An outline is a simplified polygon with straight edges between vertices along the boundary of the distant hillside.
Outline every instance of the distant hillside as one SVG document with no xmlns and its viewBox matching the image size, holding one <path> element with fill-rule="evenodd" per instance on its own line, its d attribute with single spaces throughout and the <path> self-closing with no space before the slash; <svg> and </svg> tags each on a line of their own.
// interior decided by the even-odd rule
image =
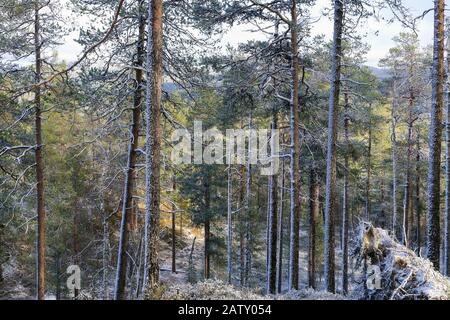
<svg viewBox="0 0 450 320">
<path fill-rule="evenodd" d="M 390 78 L 390 75 L 388 70 L 386 69 L 369 66 L 369 68 L 374 74 L 378 79 L 383 80 Z"/>
<path fill-rule="evenodd" d="M 172 82 L 167 82 L 162 84 L 162 90 L 170 94 L 171 93 L 180 89 L 180 86 Z"/>
</svg>

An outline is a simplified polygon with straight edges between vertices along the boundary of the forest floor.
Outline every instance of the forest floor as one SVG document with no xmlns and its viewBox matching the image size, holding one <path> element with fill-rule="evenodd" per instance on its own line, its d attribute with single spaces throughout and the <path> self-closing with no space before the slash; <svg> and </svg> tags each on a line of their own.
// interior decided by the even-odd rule
<svg viewBox="0 0 450 320">
<path fill-rule="evenodd" d="M 23 276 L 15 260 L 11 259 L 8 263 L 4 265 L 3 275 L 4 279 L 0 287 L 0 300 L 11 299 L 32 299 L 30 290 L 23 284 L 21 280 Z"/>
<path fill-rule="evenodd" d="M 260 250 L 253 257 L 252 283 L 250 288 L 243 288 L 239 286 L 239 276 L 237 253 L 233 254 L 234 266 L 233 285 L 229 285 L 222 280 L 227 278 L 226 271 L 226 261 L 218 259 L 212 259 L 211 271 L 212 277 L 208 280 L 203 279 L 204 242 L 201 229 L 185 227 L 182 238 L 177 232 L 176 253 L 176 272 L 171 272 L 172 252 L 170 228 L 163 226 L 160 254 L 161 268 L 160 276 L 163 287 L 161 298 L 173 300 L 247 299 L 260 300 L 274 299 L 279 300 L 328 300 L 363 299 L 362 280 L 362 267 L 355 269 L 354 258 L 349 265 L 349 278 L 350 294 L 346 296 L 339 294 L 342 290 L 341 279 L 341 251 L 338 244 L 336 251 L 336 286 L 337 294 L 331 294 L 324 291 L 322 265 L 317 266 L 317 291 L 307 287 L 307 258 L 306 245 L 300 248 L 300 290 L 288 292 L 286 287 L 288 252 L 286 247 L 283 263 L 283 289 L 281 294 L 271 295 L 265 295 L 265 257 L 264 250 Z M 390 269 L 389 280 L 397 276 L 403 280 L 391 289 L 381 295 L 388 298 L 393 293 L 398 296 L 402 291 L 405 298 L 412 291 L 417 296 L 430 291 L 437 292 L 434 288 L 438 288 L 439 298 L 446 298 L 446 288 L 450 289 L 450 283 L 448 279 L 437 272 L 431 271 L 428 260 L 419 257 L 412 251 L 407 249 L 390 238 L 387 232 L 381 229 L 375 229 L 381 235 L 379 245 L 375 251 L 378 255 L 376 260 L 392 257 L 383 262 L 382 270 Z M 34 299 L 32 287 L 24 282 L 25 277 L 21 272 L 17 262 L 13 259 L 4 267 L 4 280 L 0 288 L 0 299 Z M 307 237 L 306 228 L 302 228 L 300 240 L 302 244 L 307 244 Z M 192 251 L 193 268 L 189 268 L 189 258 Z M 416 278 L 422 279 L 420 284 L 410 284 Z M 46 298 L 50 300 L 55 299 L 54 293 L 49 293 Z M 92 297 L 91 293 L 87 292 L 86 297 Z M 113 284 L 115 280 L 111 278 L 109 283 Z M 195 237 L 193 251 L 192 246 Z M 194 273 L 194 281 L 191 280 Z M 110 293 L 114 288 L 110 287 Z M 111 277 L 115 276 L 112 271 Z"/>
<path fill-rule="evenodd" d="M 287 292 L 287 248 L 285 248 L 283 267 L 283 285 L 282 294 L 268 296 L 264 294 L 265 272 L 264 274 L 265 258 L 263 253 L 253 255 L 252 289 L 241 288 L 237 285 L 239 272 L 237 264 L 237 254 L 233 252 L 234 266 L 234 273 L 233 282 L 236 286 L 229 285 L 217 279 L 226 279 L 226 261 L 216 259 L 212 259 L 211 269 L 212 279 L 203 281 L 204 241 L 201 229 L 185 227 L 182 238 L 177 231 L 176 254 L 176 272 L 171 272 L 172 252 L 170 229 L 163 225 L 163 234 L 160 246 L 160 276 L 166 290 L 162 299 L 239 299 L 243 298 L 256 299 L 345 299 L 339 295 L 331 295 L 320 290 L 316 291 L 307 288 L 307 254 L 305 248 L 301 248 L 300 255 L 300 268 L 299 272 L 301 285 L 300 291 Z M 14 260 L 7 264 L 4 273 L 4 279 L 0 292 L 0 299 L 34 299 L 33 288 L 28 284 L 23 283 L 24 278 L 21 269 Z M 189 283 L 189 259 L 195 237 L 195 241 L 192 256 L 195 283 Z M 341 251 L 337 248 L 336 253 L 337 268 L 336 275 L 340 278 L 340 263 Z M 321 266 L 318 266 L 317 284 L 319 288 L 323 287 L 321 275 Z M 303 228 L 300 239 L 303 244 L 307 244 L 307 231 Z M 56 295 L 50 291 L 45 298 L 53 301 Z M 110 279 L 108 283 L 113 284 L 115 279 Z M 114 291 L 111 286 L 108 291 Z M 110 276 L 115 276 L 113 271 Z"/>
<path fill-rule="evenodd" d="M 306 299 L 319 300 L 326 299 L 331 300 L 356 299 L 352 296 L 345 297 L 339 294 L 331 294 L 323 291 L 322 266 L 317 266 L 317 291 L 307 287 L 307 265 L 308 257 L 306 247 L 308 240 L 307 230 L 303 227 L 300 232 L 300 242 L 305 245 L 300 249 L 300 268 L 299 272 L 300 282 L 300 290 L 288 292 L 287 287 L 287 279 L 288 247 L 284 249 L 282 293 L 275 295 L 265 295 L 265 256 L 263 250 L 253 256 L 253 266 L 252 275 L 253 281 L 251 289 L 238 287 L 239 279 L 238 260 L 237 253 L 233 253 L 234 262 L 233 267 L 233 286 L 218 279 L 226 279 L 226 261 L 220 261 L 211 265 L 212 279 L 204 281 L 202 273 L 203 269 L 204 245 L 203 238 L 200 231 L 186 228 L 181 241 L 177 242 L 177 245 L 182 245 L 177 251 L 177 273 L 171 273 L 171 247 L 170 242 L 163 241 L 161 247 L 161 279 L 167 290 L 163 295 L 163 299 L 281 299 L 294 299 L 299 300 Z M 192 256 L 198 282 L 194 284 L 188 282 L 189 257 L 194 236 L 197 236 Z M 337 291 L 341 292 L 341 249 L 336 248 L 336 267 Z M 349 276 L 353 279 L 360 276 L 360 272 L 351 268 Z"/>
</svg>

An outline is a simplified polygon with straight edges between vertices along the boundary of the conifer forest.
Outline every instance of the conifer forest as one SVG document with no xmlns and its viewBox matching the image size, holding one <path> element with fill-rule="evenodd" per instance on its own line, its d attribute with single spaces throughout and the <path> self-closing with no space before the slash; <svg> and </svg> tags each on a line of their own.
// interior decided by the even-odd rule
<svg viewBox="0 0 450 320">
<path fill-rule="evenodd" d="M 450 289 L 450 1 L 440 0 L 0 0 L 0 300 L 189 300 L 449 300 Z M 178 314 L 197 312 L 186 305 Z"/>
</svg>

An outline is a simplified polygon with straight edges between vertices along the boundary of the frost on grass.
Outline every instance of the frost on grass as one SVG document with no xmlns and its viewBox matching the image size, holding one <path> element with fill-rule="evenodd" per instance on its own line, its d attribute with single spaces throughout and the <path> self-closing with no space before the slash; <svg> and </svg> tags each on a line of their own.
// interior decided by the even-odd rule
<svg viewBox="0 0 450 320">
<path fill-rule="evenodd" d="M 193 284 L 176 284 L 166 289 L 162 296 L 162 299 L 167 300 L 239 300 L 243 299 L 250 300 L 262 300 L 266 298 L 249 289 L 245 289 L 237 288 L 231 285 L 225 284 L 224 282 L 217 280 L 206 280 L 206 281 Z"/>
<path fill-rule="evenodd" d="M 378 287 L 367 288 L 366 281 L 362 281 L 358 288 L 362 296 L 367 299 L 418 300 L 447 300 L 449 297 L 450 284 L 449 279 L 438 272 L 434 270 L 432 263 L 428 260 L 417 256 L 415 252 L 398 243 L 391 237 L 387 231 L 382 229 L 373 227 L 371 224 L 364 223 L 360 226 L 353 253 L 357 256 L 358 264 L 362 265 L 366 264 L 366 269 L 371 266 L 379 267 L 381 283 Z"/>
<path fill-rule="evenodd" d="M 345 298 L 339 295 L 311 289 L 307 289 L 289 292 L 281 295 L 263 295 L 252 289 L 236 287 L 225 283 L 219 280 L 206 280 L 206 281 L 193 284 L 180 283 L 172 285 L 166 289 L 161 298 L 167 300 L 274 300 L 342 300 Z"/>
<path fill-rule="evenodd" d="M 299 290 L 294 290 L 279 296 L 275 296 L 275 300 L 347 300 L 344 296 L 337 294 L 330 293 L 325 291 L 321 291 L 315 290 L 311 288 Z"/>
</svg>

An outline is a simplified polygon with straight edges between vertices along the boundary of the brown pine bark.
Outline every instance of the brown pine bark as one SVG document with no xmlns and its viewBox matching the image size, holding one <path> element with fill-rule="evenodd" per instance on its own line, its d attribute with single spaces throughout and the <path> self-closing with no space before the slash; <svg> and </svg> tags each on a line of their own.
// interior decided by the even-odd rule
<svg viewBox="0 0 450 320">
<path fill-rule="evenodd" d="M 38 232 L 37 239 L 37 293 L 37 297 L 40 301 L 45 299 L 46 265 L 45 259 L 46 253 L 46 217 L 44 199 L 44 166 L 42 152 L 42 118 L 41 95 L 41 90 L 40 86 L 35 86 L 35 93 L 34 101 L 35 107 L 35 151 L 36 173 L 37 207 Z M 40 4 L 36 0 L 35 5 L 34 30 L 35 70 L 35 84 L 40 83 L 42 77 L 41 72 L 42 65 L 41 54 L 41 47 L 42 43 L 40 37 Z"/>
<path fill-rule="evenodd" d="M 328 135 L 327 152 L 326 185 L 325 210 L 324 261 L 325 286 L 328 291 L 334 293 L 335 291 L 335 220 L 337 208 L 336 197 L 336 163 L 337 151 L 336 147 L 338 128 L 338 112 L 340 88 L 340 81 L 342 49 L 343 11 L 343 2 L 340 0 L 334 0 L 334 33 L 333 38 L 332 61 L 331 83 L 329 103 Z"/>
<path fill-rule="evenodd" d="M 147 162 L 150 166 L 147 176 L 147 184 L 146 188 L 147 196 L 147 206 L 146 213 L 148 221 L 147 227 L 150 233 L 147 238 L 148 244 L 146 258 L 147 270 L 145 279 L 147 287 L 147 294 L 152 298 L 156 288 L 159 286 L 159 241 L 160 219 L 160 178 L 161 156 L 162 129 L 161 126 L 161 106 L 162 92 L 163 70 L 163 0 L 153 0 L 149 3 L 151 18 L 149 28 L 151 36 L 148 41 L 149 45 L 147 55 L 147 63 L 151 63 L 150 81 L 147 84 L 147 104 L 150 104 L 150 113 L 147 117 L 150 126 L 147 132 L 147 154 L 150 158 Z"/>
</svg>

